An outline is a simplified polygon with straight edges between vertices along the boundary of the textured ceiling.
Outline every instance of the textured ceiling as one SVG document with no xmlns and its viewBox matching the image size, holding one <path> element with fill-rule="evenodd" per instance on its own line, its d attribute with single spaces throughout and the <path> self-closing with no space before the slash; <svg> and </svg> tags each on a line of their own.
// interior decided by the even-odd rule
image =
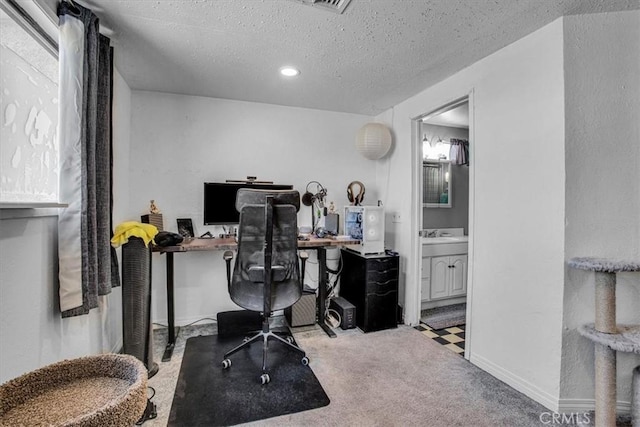
<svg viewBox="0 0 640 427">
<path fill-rule="evenodd" d="M 149 0 L 80 0 L 101 18 L 101 22 L 111 30 L 116 50 L 116 66 L 132 89 L 159 91 L 373 115 L 381 112 L 563 15 L 635 9 L 640 8 L 640 0 L 353 0 L 342 15 L 293 0 L 197 0 L 189 1 Z M 294 79 L 280 77 L 277 70 L 287 63 L 301 69 L 301 75 Z"/>
</svg>

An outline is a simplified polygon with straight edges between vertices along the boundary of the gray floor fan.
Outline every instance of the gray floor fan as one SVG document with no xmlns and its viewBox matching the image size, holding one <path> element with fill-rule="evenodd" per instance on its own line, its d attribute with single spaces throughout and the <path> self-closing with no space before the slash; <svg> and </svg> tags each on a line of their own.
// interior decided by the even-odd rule
<svg viewBox="0 0 640 427">
<path fill-rule="evenodd" d="M 149 379 L 158 371 L 158 366 L 153 360 L 153 334 L 151 320 L 151 248 L 146 246 L 141 238 L 131 237 L 128 242 L 122 246 L 122 295 L 123 317 L 123 352 L 135 356 L 144 363 L 148 371 Z"/>
</svg>

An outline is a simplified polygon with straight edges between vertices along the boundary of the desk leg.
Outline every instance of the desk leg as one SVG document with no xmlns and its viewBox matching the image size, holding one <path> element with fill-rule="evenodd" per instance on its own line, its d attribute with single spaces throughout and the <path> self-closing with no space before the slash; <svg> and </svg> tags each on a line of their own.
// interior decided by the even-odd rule
<svg viewBox="0 0 640 427">
<path fill-rule="evenodd" d="M 318 322 L 321 328 L 326 332 L 329 337 L 334 338 L 337 336 L 330 327 L 326 323 L 325 318 L 327 291 L 327 281 L 326 258 L 326 249 L 323 247 L 319 247 L 317 251 L 319 275 L 318 280 L 319 301 L 318 302 Z"/>
<path fill-rule="evenodd" d="M 168 332 L 168 339 L 164 354 L 161 361 L 166 362 L 171 360 L 173 351 L 175 346 L 176 336 L 174 321 L 174 254 L 171 252 L 166 252 L 166 275 L 167 297 Z"/>
</svg>

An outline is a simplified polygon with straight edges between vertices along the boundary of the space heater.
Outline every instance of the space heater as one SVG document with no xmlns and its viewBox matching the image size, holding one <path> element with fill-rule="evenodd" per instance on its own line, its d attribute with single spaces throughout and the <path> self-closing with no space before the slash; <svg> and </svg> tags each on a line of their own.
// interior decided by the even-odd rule
<svg viewBox="0 0 640 427">
<path fill-rule="evenodd" d="M 134 356 L 144 363 L 148 371 L 148 378 L 152 377 L 158 370 L 158 366 L 153 359 L 153 334 L 151 320 L 151 248 L 146 245 L 142 239 L 135 237 L 130 237 L 127 243 L 122 246 L 122 310 L 123 322 L 123 353 Z"/>
<path fill-rule="evenodd" d="M 384 213 L 384 208 L 380 206 L 345 206 L 344 225 L 344 233 L 354 239 L 360 240 L 360 244 L 356 245 L 350 245 L 348 248 L 363 255 L 384 253 L 384 234 L 385 230 Z"/>
</svg>

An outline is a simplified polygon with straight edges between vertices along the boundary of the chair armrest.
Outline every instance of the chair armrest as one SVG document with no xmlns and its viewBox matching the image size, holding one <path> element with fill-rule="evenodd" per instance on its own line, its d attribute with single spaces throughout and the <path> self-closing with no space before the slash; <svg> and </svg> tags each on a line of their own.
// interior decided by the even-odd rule
<svg viewBox="0 0 640 427">
<path fill-rule="evenodd" d="M 227 277 L 228 290 L 230 290 L 231 278 L 231 261 L 233 257 L 233 252 L 231 251 L 225 251 L 223 255 L 223 259 L 224 259 L 226 263 Z"/>
</svg>

